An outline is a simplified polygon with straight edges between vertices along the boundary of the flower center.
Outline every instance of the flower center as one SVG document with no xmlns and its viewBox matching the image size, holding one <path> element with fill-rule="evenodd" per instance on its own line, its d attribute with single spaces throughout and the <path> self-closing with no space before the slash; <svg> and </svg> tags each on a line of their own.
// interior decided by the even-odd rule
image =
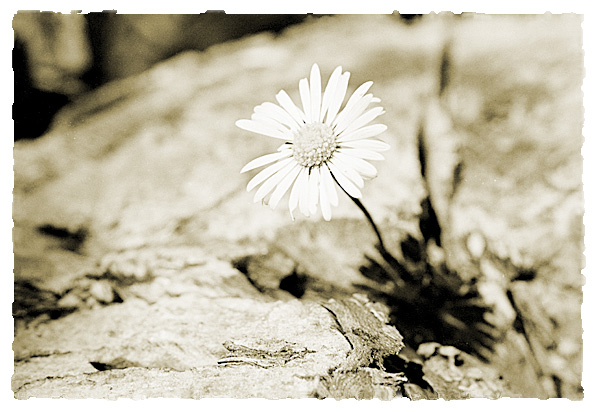
<svg viewBox="0 0 595 412">
<path fill-rule="evenodd" d="M 330 127 L 319 122 L 304 125 L 295 133 L 293 143 L 293 156 L 298 163 L 304 167 L 310 167 L 319 166 L 331 158 L 337 146 L 335 137 Z"/>
</svg>

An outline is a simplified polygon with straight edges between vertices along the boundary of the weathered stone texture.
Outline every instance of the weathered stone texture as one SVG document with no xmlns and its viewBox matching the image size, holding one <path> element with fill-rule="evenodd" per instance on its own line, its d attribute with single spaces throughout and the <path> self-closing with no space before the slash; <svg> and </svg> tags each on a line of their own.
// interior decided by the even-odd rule
<svg viewBox="0 0 595 412">
<path fill-rule="evenodd" d="M 473 277 L 482 274 L 486 291 L 491 283 L 510 295 L 509 299 L 497 297 L 498 291 L 487 298 L 499 301 L 497 315 L 503 320 L 512 307 L 504 300 L 510 300 L 517 314 L 509 322 L 523 320 L 523 333 L 528 341 L 524 345 L 539 378 L 547 383 L 532 385 L 513 372 L 508 377 L 539 396 L 581 396 L 580 373 L 582 366 L 580 307 L 582 299 L 583 227 L 582 159 L 581 155 L 583 114 L 581 85 L 583 75 L 580 15 L 498 18 L 486 16 L 453 27 L 449 53 L 448 83 L 432 111 L 447 119 L 444 124 L 431 130 L 430 152 L 435 154 L 446 145 L 449 164 L 436 157 L 432 165 L 436 175 L 445 177 L 435 182 L 433 195 L 437 198 L 449 265 L 463 276 Z M 482 251 L 471 257 L 469 235 L 482 238 Z M 449 179 L 452 185 L 442 184 Z"/>
</svg>

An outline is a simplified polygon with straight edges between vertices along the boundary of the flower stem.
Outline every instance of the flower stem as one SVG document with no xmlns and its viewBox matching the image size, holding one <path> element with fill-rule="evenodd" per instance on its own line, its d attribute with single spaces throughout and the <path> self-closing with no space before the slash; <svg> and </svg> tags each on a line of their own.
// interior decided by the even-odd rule
<svg viewBox="0 0 595 412">
<path fill-rule="evenodd" d="M 351 196 L 348 194 L 351 199 L 358 207 L 363 213 L 367 219 L 375 233 L 378 239 L 378 247 L 382 252 L 386 252 L 386 251 L 382 237 L 378 228 L 370 214 L 360 200 Z"/>
<path fill-rule="evenodd" d="M 361 201 L 359 199 L 352 196 L 341 186 L 332 173 L 331 175 L 337 184 L 343 191 L 357 206 L 361 210 L 373 229 L 378 239 L 378 248 L 381 253 L 384 254 L 388 253 L 385 247 L 384 248 L 384 243 L 380 232 L 372 217 Z"/>
</svg>

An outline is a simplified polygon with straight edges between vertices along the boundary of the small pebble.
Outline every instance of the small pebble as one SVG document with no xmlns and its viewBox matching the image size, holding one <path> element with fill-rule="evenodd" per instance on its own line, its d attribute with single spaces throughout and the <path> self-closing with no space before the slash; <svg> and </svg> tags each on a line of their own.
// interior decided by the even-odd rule
<svg viewBox="0 0 595 412">
<path fill-rule="evenodd" d="M 467 238 L 467 243 L 466 245 L 469 252 L 473 258 L 478 259 L 482 256 L 484 252 L 486 247 L 486 243 L 484 237 L 480 234 L 476 232 L 472 232 Z"/>
<path fill-rule="evenodd" d="M 461 353 L 461 351 L 455 347 L 451 346 L 440 346 L 438 349 L 438 353 L 443 356 L 449 358 L 453 358 Z"/>
<path fill-rule="evenodd" d="M 427 359 L 433 356 L 441 345 L 439 343 L 433 342 L 428 342 L 420 345 L 419 346 L 417 350 L 417 354 Z"/>
<path fill-rule="evenodd" d="M 472 379 L 479 380 L 483 378 L 483 373 L 480 368 L 474 367 L 470 367 L 472 368 L 468 368 L 465 374 L 467 378 Z"/>
<path fill-rule="evenodd" d="M 92 284 L 89 291 L 92 297 L 99 302 L 106 304 L 110 303 L 114 300 L 114 295 L 112 287 L 107 281 L 97 281 Z"/>
<path fill-rule="evenodd" d="M 65 308 L 72 308 L 81 306 L 82 301 L 81 300 L 79 296 L 72 292 L 70 292 L 63 296 L 57 303 L 58 307 Z"/>
</svg>

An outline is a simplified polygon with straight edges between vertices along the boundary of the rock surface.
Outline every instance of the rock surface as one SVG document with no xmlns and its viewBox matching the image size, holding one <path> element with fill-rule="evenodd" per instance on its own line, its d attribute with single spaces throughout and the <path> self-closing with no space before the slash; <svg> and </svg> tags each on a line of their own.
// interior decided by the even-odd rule
<svg viewBox="0 0 595 412">
<path fill-rule="evenodd" d="M 152 257 L 154 278 L 150 283 L 132 285 L 119 291 L 125 302 L 88 310 L 83 310 L 50 322 L 42 322 L 20 329 L 14 341 L 16 369 L 13 378 L 13 389 L 18 398 L 41 397 L 92 398 L 145 397 L 232 397 L 297 398 L 315 396 L 321 378 L 329 376 L 329 371 L 354 369 L 358 366 L 368 366 L 369 360 L 363 356 L 347 362 L 353 352 L 351 341 L 340 326 L 341 316 L 316 303 L 278 302 L 258 293 L 239 272 L 224 262 L 207 258 L 197 263 L 181 262 L 171 265 Z M 357 318 L 369 317 L 368 321 L 355 322 L 360 329 L 377 328 L 385 340 L 359 344 L 359 348 L 375 353 L 378 358 L 398 352 L 402 345 L 400 336 L 394 328 L 383 324 L 359 302 L 345 302 Z M 186 249 L 193 260 L 205 255 L 198 249 Z M 343 305 L 331 302 L 329 307 Z M 168 251 L 161 248 L 155 254 Z M 362 397 L 371 397 L 367 392 Z"/>
<path fill-rule="evenodd" d="M 495 303 L 500 329 L 513 328 L 522 335 L 521 343 L 512 343 L 513 338 L 504 339 L 502 351 L 492 362 L 502 362 L 501 369 L 515 387 L 526 387 L 522 392 L 541 397 L 558 396 L 574 398 L 581 395 L 580 378 L 582 363 L 580 308 L 582 299 L 583 227 L 582 158 L 581 154 L 583 117 L 581 84 L 583 76 L 580 19 L 575 15 L 503 20 L 485 17 L 454 27 L 449 49 L 448 81 L 441 95 L 431 106 L 426 122 L 444 118 L 443 124 L 428 124 L 429 153 L 435 154 L 446 148 L 446 163 L 442 155 L 432 163 L 435 180 L 430 182 L 431 192 L 437 203 L 449 265 L 463 277 L 482 276 L 484 295 Z M 536 378 L 518 374 L 517 362 L 532 362 Z"/>
<path fill-rule="evenodd" d="M 580 52 L 580 17 L 562 16 L 460 18 L 433 15 L 410 27 L 389 16 L 329 16 L 293 27 L 277 37 L 266 33 L 169 59 L 142 74 L 98 88 L 58 114 L 49 133 L 38 140 L 15 144 L 14 239 L 15 267 L 15 372 L 12 385 L 16 397 L 118 398 L 173 397 L 316 397 L 392 399 L 400 394 L 409 369 L 390 368 L 386 360 L 398 356 L 411 331 L 388 325 L 388 307 L 351 295 L 379 286 L 359 272 L 368 255 L 380 260 L 373 234 L 357 208 L 345 196 L 328 224 L 318 216 L 292 222 L 285 207 L 274 210 L 254 204 L 244 187 L 250 176 L 237 173 L 246 162 L 277 147 L 276 142 L 237 129 L 233 123 L 283 88 L 297 101 L 297 80 L 306 76 L 313 61 L 320 65 L 324 80 L 338 64 L 352 73 L 350 90 L 370 79 L 375 82 L 371 91 L 382 99 L 388 131 L 381 136 L 392 148 L 378 164 L 379 177 L 365 186 L 363 201 L 379 224 L 390 252 L 401 259 L 397 244 L 408 234 L 418 237 L 422 201 L 429 193 L 443 233 L 446 262 L 464 281 L 477 277 L 483 298 L 495 307 L 492 320 L 502 333 L 489 367 L 478 361 L 465 391 L 447 386 L 431 373 L 453 365 L 429 355 L 418 360 L 429 377 L 403 392 L 452 398 L 474 396 L 581 397 L 581 325 L 582 203 L 580 146 L 582 58 Z M 428 153 L 427 172 L 422 179 L 417 140 L 422 124 Z M 444 69 L 447 43 L 449 68 Z M 521 361 L 530 366 L 512 368 Z"/>
</svg>

